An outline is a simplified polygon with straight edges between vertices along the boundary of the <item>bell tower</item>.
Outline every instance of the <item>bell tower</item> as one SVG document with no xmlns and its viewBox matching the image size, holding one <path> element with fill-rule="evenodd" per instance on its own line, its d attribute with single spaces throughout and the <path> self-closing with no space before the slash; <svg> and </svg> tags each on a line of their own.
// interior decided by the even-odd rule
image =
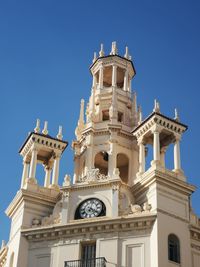
<svg viewBox="0 0 200 267">
<path fill-rule="evenodd" d="M 139 114 L 136 101 L 136 94 L 132 93 L 131 82 L 136 73 L 134 66 L 128 51 L 128 47 L 126 47 L 125 56 L 118 55 L 117 43 L 113 41 L 110 54 L 106 55 L 102 44 L 98 58 L 95 52 L 93 62 L 90 69 L 93 79 L 91 93 L 86 109 L 86 121 L 84 121 L 84 100 L 81 100 L 80 116 L 75 133 L 76 133 L 77 140 L 73 142 L 73 148 L 75 152 L 75 165 L 74 184 L 84 180 L 89 172 L 98 168 L 99 173 L 113 179 L 119 176 L 123 183 L 132 185 L 136 175 L 138 163 L 137 157 L 138 151 L 136 141 L 131 133 L 131 129 L 138 124 Z"/>
</svg>

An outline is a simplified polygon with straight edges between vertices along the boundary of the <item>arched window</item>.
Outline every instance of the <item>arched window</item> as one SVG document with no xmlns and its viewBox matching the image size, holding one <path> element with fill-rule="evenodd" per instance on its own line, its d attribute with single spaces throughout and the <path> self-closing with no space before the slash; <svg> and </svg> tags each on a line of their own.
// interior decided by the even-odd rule
<svg viewBox="0 0 200 267">
<path fill-rule="evenodd" d="M 120 175 L 121 180 L 125 183 L 128 183 L 129 171 L 129 161 L 128 157 L 124 154 L 123 153 L 119 153 L 117 156 L 117 168 L 119 169 Z"/>
<path fill-rule="evenodd" d="M 100 173 L 106 175 L 108 174 L 108 162 L 109 156 L 107 152 L 106 151 L 102 151 L 98 153 L 97 153 L 95 157 L 95 161 L 94 164 L 95 168 L 98 168 Z"/>
<path fill-rule="evenodd" d="M 180 244 L 179 240 L 177 236 L 173 234 L 170 234 L 168 237 L 168 259 L 171 261 L 178 263 L 180 263 Z"/>
</svg>

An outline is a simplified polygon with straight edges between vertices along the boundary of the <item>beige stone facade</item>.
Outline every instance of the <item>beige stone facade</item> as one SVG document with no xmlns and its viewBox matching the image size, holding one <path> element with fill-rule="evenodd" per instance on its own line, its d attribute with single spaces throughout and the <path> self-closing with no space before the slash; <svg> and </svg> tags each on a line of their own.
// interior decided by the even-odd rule
<svg viewBox="0 0 200 267">
<path fill-rule="evenodd" d="M 69 143 L 63 140 L 61 126 L 56 138 L 49 136 L 47 121 L 44 125 L 44 129 L 40 132 L 40 121 L 38 120 L 34 131 L 30 133 L 20 150 L 24 165 L 22 174 L 21 187 L 5 212 L 11 220 L 10 238 L 7 244 L 3 243 L 0 252 L 0 267 L 7 267 L 84 267 L 114 267 L 200 267 L 200 221 L 191 209 L 190 196 L 195 190 L 194 185 L 188 184 L 181 165 L 180 143 L 183 133 L 187 130 L 187 126 L 180 122 L 177 111 L 173 119 L 167 117 L 160 112 L 159 102 L 155 101 L 153 112 L 146 119 L 142 118 L 141 108 L 138 108 L 136 94 L 132 92 L 131 81 L 134 77 L 136 72 L 127 48 L 123 57 L 118 54 L 116 43 L 113 41 L 110 55 L 105 55 L 102 44 L 98 57 L 95 53 L 90 69 L 93 79 L 91 93 L 87 107 L 81 99 L 79 120 L 75 131 L 76 139 L 71 143 L 74 151 L 74 174 L 72 178 L 68 175 L 64 177 L 62 186 L 58 184 L 60 158 Z M 171 171 L 165 167 L 165 155 L 170 144 L 174 146 L 174 167 Z M 39 185 L 37 181 L 37 164 L 42 164 L 45 172 L 44 185 Z M 146 168 L 147 145 L 152 145 L 153 151 L 151 166 Z"/>
</svg>

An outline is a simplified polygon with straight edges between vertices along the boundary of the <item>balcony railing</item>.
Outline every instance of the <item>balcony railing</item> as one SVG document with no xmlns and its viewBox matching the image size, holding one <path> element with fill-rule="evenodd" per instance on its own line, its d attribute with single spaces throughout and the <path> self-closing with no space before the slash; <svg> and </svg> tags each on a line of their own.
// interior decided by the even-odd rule
<svg viewBox="0 0 200 267">
<path fill-rule="evenodd" d="M 69 261 L 65 261 L 65 263 L 64 267 L 106 267 L 106 259 L 103 257 L 98 257 L 100 258 L 96 258 L 84 260 L 77 260 Z"/>
</svg>

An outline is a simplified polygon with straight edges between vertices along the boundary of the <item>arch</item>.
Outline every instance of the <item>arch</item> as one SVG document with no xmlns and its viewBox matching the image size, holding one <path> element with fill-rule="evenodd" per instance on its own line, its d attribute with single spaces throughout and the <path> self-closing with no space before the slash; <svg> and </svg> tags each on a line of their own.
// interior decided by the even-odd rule
<svg viewBox="0 0 200 267">
<path fill-rule="evenodd" d="M 117 168 L 119 169 L 120 175 L 121 180 L 125 183 L 128 183 L 129 173 L 129 158 L 126 154 L 122 153 L 118 153 L 117 156 Z"/>
<path fill-rule="evenodd" d="M 174 234 L 169 234 L 168 239 L 168 260 L 178 263 L 180 263 L 180 242 L 178 237 Z"/>
<path fill-rule="evenodd" d="M 108 162 L 109 156 L 107 152 L 105 151 L 101 151 L 99 152 L 95 155 L 94 166 L 96 168 L 98 168 L 100 173 L 106 175 L 108 174 Z"/>
<path fill-rule="evenodd" d="M 10 257 L 9 266 L 10 267 L 14 267 L 14 252 L 12 252 Z"/>
</svg>

